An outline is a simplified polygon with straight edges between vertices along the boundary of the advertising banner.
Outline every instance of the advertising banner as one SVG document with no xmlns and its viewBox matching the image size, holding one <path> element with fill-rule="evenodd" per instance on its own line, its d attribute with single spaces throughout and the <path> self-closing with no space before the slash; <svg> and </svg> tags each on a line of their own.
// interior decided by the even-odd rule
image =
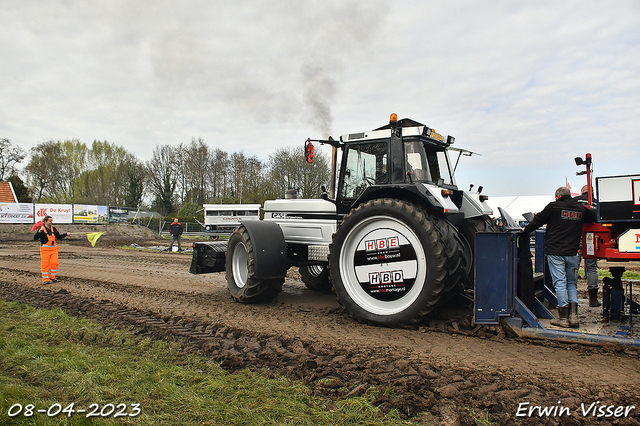
<svg viewBox="0 0 640 426">
<path fill-rule="evenodd" d="M 108 211 L 109 223 L 124 223 L 128 222 L 128 215 L 130 209 L 125 207 L 108 207 Z"/>
<path fill-rule="evenodd" d="M 94 224 L 99 223 L 107 223 L 107 206 L 73 204 L 73 222 L 77 224 L 80 223 L 90 223 Z"/>
<path fill-rule="evenodd" d="M 34 219 L 33 204 L 29 203 L 0 203 L 0 223 L 26 223 L 31 224 L 35 223 Z"/>
<path fill-rule="evenodd" d="M 73 208 L 72 204 L 43 204 L 35 203 L 35 222 L 40 221 L 47 215 L 52 217 L 54 224 L 69 224 L 73 223 Z"/>
</svg>

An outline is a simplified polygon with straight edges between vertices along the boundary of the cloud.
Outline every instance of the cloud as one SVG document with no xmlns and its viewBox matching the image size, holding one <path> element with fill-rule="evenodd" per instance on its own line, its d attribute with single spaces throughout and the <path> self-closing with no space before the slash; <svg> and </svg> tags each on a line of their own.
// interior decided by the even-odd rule
<svg viewBox="0 0 640 426">
<path fill-rule="evenodd" d="M 305 139 L 373 129 L 385 123 L 391 111 L 424 123 L 445 134 L 455 134 L 459 146 L 483 153 L 483 157 L 461 160 L 460 179 L 471 180 L 485 175 L 490 187 L 508 194 L 522 187 L 511 183 L 519 179 L 544 194 L 574 171 L 571 158 L 591 150 L 601 171 L 638 172 L 632 155 L 638 148 L 640 104 L 640 6 L 631 0 L 604 4 L 595 1 L 534 3 L 441 1 L 331 1 L 229 2 L 196 0 L 179 4 L 172 1 L 59 1 L 9 0 L 0 3 L 0 51 L 6 60 L 0 72 L 0 135 L 27 149 L 46 139 L 106 140 L 123 146 L 141 158 L 148 158 L 155 144 L 177 144 L 201 136 L 211 147 L 265 158 L 277 148 L 299 144 Z M 532 168 L 528 177 L 501 176 L 523 170 L 518 164 Z"/>
</svg>

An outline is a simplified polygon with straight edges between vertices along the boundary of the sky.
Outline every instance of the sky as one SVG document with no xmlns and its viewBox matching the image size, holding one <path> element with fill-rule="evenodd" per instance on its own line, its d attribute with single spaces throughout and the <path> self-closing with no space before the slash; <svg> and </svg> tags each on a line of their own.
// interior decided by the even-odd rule
<svg viewBox="0 0 640 426">
<path fill-rule="evenodd" d="M 490 196 L 551 194 L 568 180 L 580 188 L 586 181 L 573 159 L 591 152 L 595 176 L 640 174 L 640 1 L 447 1 L 327 0 L 229 1 L 205 0 L 173 1 L 127 0 L 1 0 L 0 7 L 0 136 L 27 150 L 47 140 L 78 139 L 90 146 L 95 139 L 120 145 L 146 162 L 157 145 L 188 143 L 200 137 L 211 147 L 268 160 L 277 148 L 301 146 L 305 140 L 371 130 L 387 124 L 391 113 L 421 122 L 444 135 L 456 136 L 455 146 L 482 154 L 461 159 L 456 172 L 458 186 L 466 190 L 471 183 Z"/>
</svg>

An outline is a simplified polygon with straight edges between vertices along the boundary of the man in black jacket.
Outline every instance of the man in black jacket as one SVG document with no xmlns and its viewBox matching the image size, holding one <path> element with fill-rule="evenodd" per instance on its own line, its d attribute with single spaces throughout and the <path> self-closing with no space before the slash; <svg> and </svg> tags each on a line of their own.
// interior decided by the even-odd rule
<svg viewBox="0 0 640 426">
<path fill-rule="evenodd" d="M 171 236 L 172 234 L 171 242 L 169 248 L 169 252 L 171 252 L 174 243 L 177 239 L 178 251 L 181 251 L 181 236 L 183 232 L 182 225 L 179 223 L 177 218 L 175 218 L 169 229 Z"/>
<path fill-rule="evenodd" d="M 565 327 L 579 327 L 579 322 L 577 312 L 578 301 L 576 281 L 579 264 L 578 252 L 582 233 L 582 222 L 595 222 L 596 216 L 594 212 L 572 199 L 569 189 L 565 187 L 559 187 L 555 193 L 555 201 L 548 204 L 542 211 L 535 215 L 533 220 L 524 228 L 524 233 L 529 233 L 546 224 L 545 249 L 549 271 L 552 277 L 558 303 L 558 320 L 552 321 L 551 324 Z"/>
</svg>

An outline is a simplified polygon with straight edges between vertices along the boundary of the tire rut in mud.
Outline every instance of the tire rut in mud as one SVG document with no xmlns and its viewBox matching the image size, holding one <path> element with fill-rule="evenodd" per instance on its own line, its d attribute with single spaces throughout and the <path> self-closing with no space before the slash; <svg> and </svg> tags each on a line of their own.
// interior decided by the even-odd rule
<svg viewBox="0 0 640 426">
<path fill-rule="evenodd" d="M 324 342 L 309 342 L 266 333 L 255 333 L 210 322 L 203 319 L 133 309 L 117 303 L 75 296 L 63 289 L 55 291 L 39 288 L 31 288 L 0 281 L 0 295 L 3 299 L 29 304 L 37 308 L 59 308 L 73 316 L 93 319 L 105 324 L 114 324 L 119 327 L 133 327 L 135 334 L 180 342 L 186 351 L 198 353 L 216 361 L 229 372 L 250 368 L 259 370 L 268 375 L 282 375 L 304 382 L 314 394 L 336 400 L 349 396 L 361 396 L 371 387 L 378 388 L 379 396 L 373 403 L 386 413 L 395 408 L 404 419 L 423 413 L 419 420 L 426 422 L 445 422 L 453 417 L 461 425 L 476 424 L 469 414 L 470 410 L 480 413 L 490 411 L 491 419 L 503 425 L 515 421 L 516 403 L 524 399 L 554 406 L 559 399 L 590 397 L 597 394 L 597 389 L 583 389 L 582 394 L 558 388 L 556 383 L 532 383 L 514 382 L 508 375 L 498 371 L 439 370 L 423 362 L 415 355 L 404 353 L 400 356 L 391 348 L 372 348 L 350 349 L 328 345 Z M 620 405 L 629 400 L 629 396 L 620 395 Z M 126 292 L 133 288 L 120 288 Z"/>
</svg>

